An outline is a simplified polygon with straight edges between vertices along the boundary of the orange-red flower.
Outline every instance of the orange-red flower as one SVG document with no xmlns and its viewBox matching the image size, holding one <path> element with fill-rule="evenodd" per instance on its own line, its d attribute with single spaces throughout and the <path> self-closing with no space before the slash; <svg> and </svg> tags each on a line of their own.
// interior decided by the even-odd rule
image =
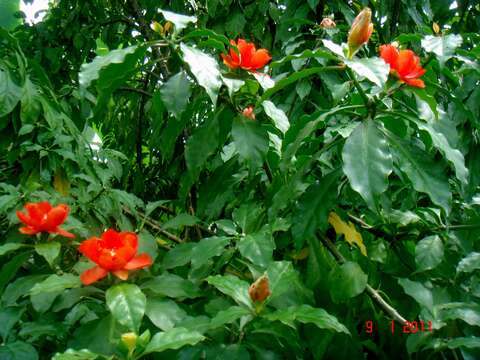
<svg viewBox="0 0 480 360">
<path fill-rule="evenodd" d="M 138 238 L 136 234 L 131 232 L 117 232 L 111 228 L 102 234 L 101 238 L 93 237 L 84 241 L 80 244 L 79 251 L 98 265 L 83 272 L 80 277 L 83 284 L 88 285 L 103 278 L 110 272 L 122 280 L 128 279 L 128 270 L 140 269 L 150 266 L 153 262 L 151 257 L 145 253 L 136 256 L 138 248 Z"/>
<path fill-rule="evenodd" d="M 371 22 L 371 10 L 368 8 L 364 8 L 357 16 L 352 24 L 351 28 L 348 35 L 348 57 L 351 58 L 355 53 L 363 44 L 367 43 L 373 31 L 373 25 Z"/>
<path fill-rule="evenodd" d="M 30 235 L 34 235 L 41 232 L 46 232 L 52 234 L 58 234 L 70 238 L 74 238 L 75 235 L 58 227 L 65 222 L 69 212 L 69 207 L 64 204 L 60 204 L 54 207 L 48 202 L 31 203 L 27 203 L 24 207 L 26 209 L 26 213 L 20 211 L 16 211 L 16 214 L 19 219 L 25 226 L 20 228 L 19 231 L 24 234 Z"/>
<path fill-rule="evenodd" d="M 386 63 L 390 65 L 390 72 L 399 78 L 402 82 L 415 87 L 424 88 L 425 86 L 424 81 L 418 78 L 423 75 L 426 71 L 420 64 L 420 58 L 411 50 L 398 50 L 394 45 L 382 45 L 380 48 L 380 55 Z"/>
<path fill-rule="evenodd" d="M 247 106 L 242 112 L 243 116 L 244 116 L 250 119 L 255 120 L 254 106 Z"/>
<path fill-rule="evenodd" d="M 238 39 L 237 44 L 234 40 L 230 40 L 230 43 L 238 48 L 239 54 L 238 54 L 231 48 L 228 55 L 221 54 L 222 59 L 227 66 L 232 69 L 240 68 L 251 71 L 254 71 L 265 66 L 271 59 L 271 57 L 266 49 L 260 49 L 256 50 L 255 45 L 242 39 Z"/>
</svg>

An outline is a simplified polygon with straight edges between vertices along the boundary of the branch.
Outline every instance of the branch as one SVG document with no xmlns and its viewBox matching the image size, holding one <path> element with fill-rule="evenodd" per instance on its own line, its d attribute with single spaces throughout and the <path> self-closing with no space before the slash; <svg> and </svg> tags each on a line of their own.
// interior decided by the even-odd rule
<svg viewBox="0 0 480 360">
<path fill-rule="evenodd" d="M 407 320 L 398 313 L 398 311 L 386 302 L 379 293 L 368 284 L 367 283 L 366 288 L 367 294 L 392 318 L 402 325 L 406 325 Z M 319 235 L 320 239 L 322 243 L 330 252 L 340 265 L 346 261 L 342 254 L 338 251 L 334 244 L 325 236 Z"/>
</svg>

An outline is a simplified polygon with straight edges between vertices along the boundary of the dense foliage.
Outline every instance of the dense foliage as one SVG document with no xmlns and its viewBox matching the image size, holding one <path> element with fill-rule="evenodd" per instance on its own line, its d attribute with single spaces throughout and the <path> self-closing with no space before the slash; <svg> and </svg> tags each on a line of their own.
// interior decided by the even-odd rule
<svg viewBox="0 0 480 360">
<path fill-rule="evenodd" d="M 478 0 L 388 0 L 384 1 L 276 0 L 141 0 L 53 1 L 43 20 L 32 26 L 18 13 L 18 1 L 8 0 L 0 3 L 0 359 L 311 359 L 471 359 L 480 358 L 480 244 L 480 149 L 479 145 L 480 113 L 480 6 Z"/>
</svg>

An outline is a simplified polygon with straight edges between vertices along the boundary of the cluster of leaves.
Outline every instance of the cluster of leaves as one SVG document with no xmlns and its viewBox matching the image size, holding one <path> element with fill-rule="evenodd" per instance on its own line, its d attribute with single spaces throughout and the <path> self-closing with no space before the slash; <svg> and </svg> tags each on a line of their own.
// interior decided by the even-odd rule
<svg viewBox="0 0 480 360">
<path fill-rule="evenodd" d="M 480 87 L 479 1 L 390 0 L 381 2 L 308 0 L 250 1 L 215 0 L 155 1 L 144 0 L 83 2 L 62 0 L 51 6 L 43 21 L 33 26 L 16 19 L 15 8 L 0 7 L 0 254 L 0 359 L 205 358 L 381 358 L 422 358 L 475 358 L 480 356 L 480 277 L 479 218 L 480 152 L 478 144 Z M 110 277 L 89 286 L 82 286 L 78 275 L 92 265 L 78 256 L 77 242 L 110 228 L 139 233 L 140 249 L 154 259 L 153 266 L 120 283 Z M 26 202 L 68 203 L 72 211 L 64 226 L 78 237 L 71 242 L 59 237 L 46 241 L 19 234 L 15 212 Z M 389 75 L 389 67 L 378 55 L 378 46 L 394 41 L 414 51 L 423 59 L 425 90 L 404 85 Z M 273 60 L 262 73 L 226 68 L 220 57 L 239 36 L 269 50 Z M 351 60 L 345 57 L 347 33 L 356 14 L 367 4 L 371 9 L 375 32 L 368 43 Z M 268 276 L 271 294 L 262 303 L 251 300 L 247 286 L 263 274 Z M 391 319 L 431 323 L 431 330 L 402 335 L 402 325 L 392 334 Z M 338 26 L 326 29 L 318 26 L 325 15 L 333 18 Z M 242 114 L 246 107 L 253 107 L 255 120 Z M 373 333 L 365 330 L 366 321 L 374 323 Z"/>
</svg>

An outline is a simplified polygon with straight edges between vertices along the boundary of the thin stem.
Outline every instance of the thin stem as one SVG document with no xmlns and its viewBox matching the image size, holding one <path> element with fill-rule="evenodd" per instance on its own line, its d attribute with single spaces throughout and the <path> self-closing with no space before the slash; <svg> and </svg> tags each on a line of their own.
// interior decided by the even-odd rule
<svg viewBox="0 0 480 360">
<path fill-rule="evenodd" d="M 370 106 L 370 101 L 365 93 L 363 89 L 360 85 L 355 76 L 353 72 L 350 68 L 346 68 L 349 76 L 352 80 L 354 85 L 359 93 L 366 107 L 369 108 Z"/>
</svg>

